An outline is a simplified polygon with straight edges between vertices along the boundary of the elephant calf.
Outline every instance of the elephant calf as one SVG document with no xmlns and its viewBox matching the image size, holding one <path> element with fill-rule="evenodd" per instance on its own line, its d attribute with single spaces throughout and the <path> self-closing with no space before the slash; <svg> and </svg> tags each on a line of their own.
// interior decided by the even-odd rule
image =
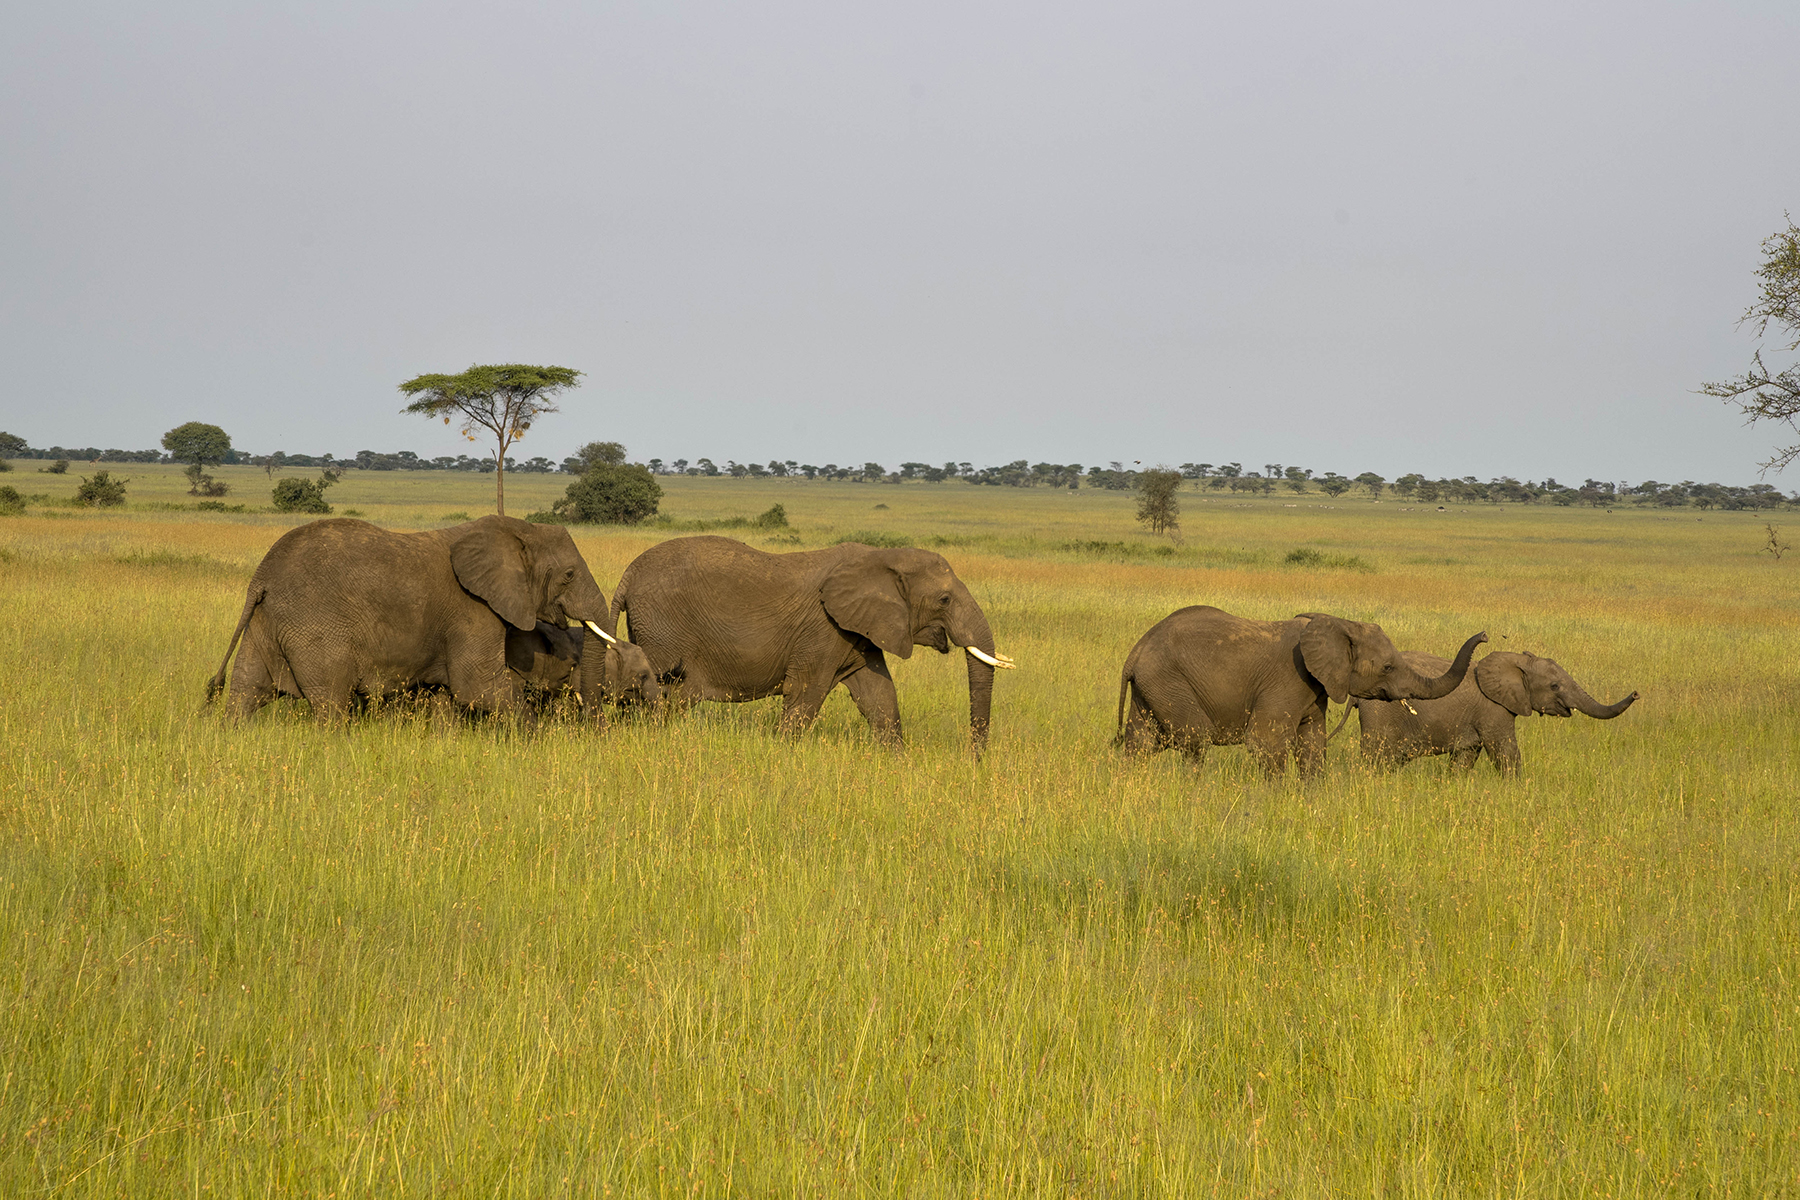
<svg viewBox="0 0 1800 1200">
<path fill-rule="evenodd" d="M 1555 661 L 1528 653 L 1496 652 L 1485 656 L 1450 695 L 1436 699 L 1418 699 L 1408 703 L 1366 699 L 1350 701 L 1359 711 L 1363 755 L 1380 766 L 1397 767 L 1419 757 L 1449 753 L 1455 768 L 1470 769 L 1484 750 L 1501 774 L 1514 775 L 1522 764 L 1515 733 L 1515 718 L 1532 713 L 1567 718 L 1574 710 L 1604 721 L 1620 715 L 1639 698 L 1636 690 L 1611 706 L 1598 703 Z M 1442 670 L 1443 661 L 1427 654 L 1409 653 L 1403 655 L 1418 672 Z"/>
<path fill-rule="evenodd" d="M 1243 619 L 1208 605 L 1178 609 L 1146 633 L 1129 653 L 1121 677 L 1116 745 L 1136 754 L 1177 747 L 1197 765 L 1210 745 L 1245 744 L 1269 776 L 1282 774 L 1290 751 L 1302 776 L 1324 766 L 1326 700 L 1343 703 L 1347 696 L 1388 700 L 1448 696 L 1462 682 L 1483 632 L 1466 640 L 1453 663 L 1442 664 L 1427 675 L 1406 662 L 1378 625 L 1314 613 L 1274 622 Z"/>
<path fill-rule="evenodd" d="M 643 649 L 623 640 L 592 637 L 583 627 L 563 628 L 541 620 L 530 632 L 507 628 L 505 652 L 507 666 L 518 676 L 525 690 L 529 707 L 542 709 L 561 695 L 572 692 L 590 721 L 604 725 L 604 706 L 655 706 L 660 700 L 660 688 Z"/>
</svg>

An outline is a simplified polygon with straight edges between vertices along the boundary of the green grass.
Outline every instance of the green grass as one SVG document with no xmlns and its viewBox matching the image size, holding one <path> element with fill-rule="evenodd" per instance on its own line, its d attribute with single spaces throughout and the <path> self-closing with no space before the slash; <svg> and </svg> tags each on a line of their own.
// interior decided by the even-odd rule
<svg viewBox="0 0 1800 1200">
<path fill-rule="evenodd" d="M 955 564 L 1021 669 L 1000 675 L 990 754 L 969 761 L 961 662 L 923 650 L 894 665 L 909 747 L 882 751 L 841 689 L 798 744 L 774 737 L 775 700 L 618 724 L 605 734 L 439 721 L 402 710 L 320 730 L 290 704 L 233 729 L 199 706 L 263 550 L 299 517 L 140 508 L 183 503 L 179 470 L 135 467 L 126 511 L 29 510 L 0 523 L 0 830 L 0 1193 L 11 1195 L 317 1194 L 584 1195 L 1776 1195 L 1800 1192 L 1796 872 L 1795 563 L 1758 556 L 1764 516 L 1496 508 L 1437 514 L 1382 505 L 1185 500 L 1182 542 L 1142 534 L 1127 495 L 923 485 L 671 480 L 663 508 L 679 521 L 723 521 L 783 504 L 791 529 L 737 532 L 752 544 L 813 547 L 878 535 L 939 549 Z M 1400 645 L 1448 655 L 1469 632 L 1556 657 L 1603 700 L 1637 688 L 1644 698 L 1618 721 L 1522 719 L 1523 776 L 1457 775 L 1433 759 L 1384 777 L 1363 770 L 1348 730 L 1316 782 L 1261 781 L 1240 748 L 1219 748 L 1197 772 L 1170 756 L 1127 762 L 1108 751 L 1122 657 L 1149 624 L 1190 602 L 1269 619 L 1317 609 L 1381 623 Z M 491 503 L 491 478 L 351 474 L 330 496 L 396 528 L 428 528 Z M 666 531 L 571 528 L 604 587 Z M 509 509 L 546 508 L 562 491 L 552 478 L 509 480 Z M 1375 565 L 1375 573 L 1283 561 L 1295 546 Z M 223 470 L 236 504 L 263 472 Z"/>
</svg>

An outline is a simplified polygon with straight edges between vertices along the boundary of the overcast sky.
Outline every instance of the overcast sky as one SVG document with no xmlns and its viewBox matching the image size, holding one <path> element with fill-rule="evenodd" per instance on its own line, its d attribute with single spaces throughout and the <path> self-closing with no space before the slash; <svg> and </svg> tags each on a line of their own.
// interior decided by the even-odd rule
<svg viewBox="0 0 1800 1200">
<path fill-rule="evenodd" d="M 38 445 L 149 447 L 180 421 L 213 421 L 251 452 L 475 451 L 450 430 L 401 413 L 400 381 L 481 362 L 558 363 L 587 376 L 514 452 L 560 458 L 589 439 L 622 440 L 636 457 L 879 461 L 1278 462 L 1321 470 L 1751 482 L 1783 431 L 1753 427 L 1694 387 L 1744 370 L 1757 340 L 1736 321 L 1754 298 L 1760 241 L 1800 210 L 1800 3 L 1313 3 L 511 4 L 62 3 L 10 8 L 0 61 L 0 426 Z"/>
</svg>

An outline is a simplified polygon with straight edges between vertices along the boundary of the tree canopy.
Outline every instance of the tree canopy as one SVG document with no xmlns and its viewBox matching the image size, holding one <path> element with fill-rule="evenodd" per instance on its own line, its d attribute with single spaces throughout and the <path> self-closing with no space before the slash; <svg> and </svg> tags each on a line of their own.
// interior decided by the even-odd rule
<svg viewBox="0 0 1800 1200">
<path fill-rule="evenodd" d="M 230 438 L 221 427 L 196 421 L 183 424 L 163 434 L 162 447 L 177 461 L 189 463 L 202 468 L 208 463 L 219 464 L 231 450 Z"/>
<path fill-rule="evenodd" d="M 29 448 L 26 439 L 10 432 L 0 431 L 0 458 L 20 457 Z"/>
<path fill-rule="evenodd" d="M 1800 350 L 1800 230 L 1789 216 L 1787 228 L 1768 237 L 1762 243 L 1764 262 L 1756 271 L 1761 281 L 1761 297 L 1745 311 L 1740 323 L 1754 325 L 1756 336 L 1765 337 L 1773 325 L 1779 339 L 1788 339 L 1779 349 L 1789 352 Z M 1703 385 L 1699 391 L 1739 407 L 1751 424 L 1764 419 L 1779 422 L 1800 434 L 1800 361 L 1774 373 L 1765 364 L 1760 346 L 1753 354 L 1752 366 L 1744 375 Z M 1800 455 L 1800 442 L 1780 447 L 1763 468 L 1781 470 Z"/>
<path fill-rule="evenodd" d="M 553 397 L 577 384 L 583 372 L 565 367 L 509 364 L 503 365 L 473 365 L 460 375 L 424 374 L 398 385 L 404 395 L 418 397 L 401 411 L 442 418 L 448 425 L 454 416 L 460 416 L 462 433 L 471 441 L 477 440 L 477 431 L 485 431 L 495 439 L 496 512 L 504 516 L 504 481 L 506 450 L 524 436 L 540 415 L 559 411 Z"/>
</svg>

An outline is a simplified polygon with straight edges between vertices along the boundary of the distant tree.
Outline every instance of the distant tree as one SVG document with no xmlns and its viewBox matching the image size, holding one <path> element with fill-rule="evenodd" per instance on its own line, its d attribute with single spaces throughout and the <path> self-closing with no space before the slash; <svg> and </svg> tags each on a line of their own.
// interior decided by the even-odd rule
<svg viewBox="0 0 1800 1200">
<path fill-rule="evenodd" d="M 1772 324 L 1778 331 L 1777 340 L 1790 339 L 1780 349 L 1789 352 L 1800 350 L 1800 230 L 1789 216 L 1787 228 L 1768 237 L 1762 243 L 1764 262 L 1755 272 L 1761 278 L 1762 296 L 1746 310 L 1739 324 L 1753 324 L 1758 337 L 1764 336 Z M 1739 407 L 1752 423 L 1763 420 L 1776 421 L 1800 432 L 1800 362 L 1772 374 L 1764 362 L 1760 346 L 1754 353 L 1752 368 L 1740 377 L 1703 385 L 1698 391 Z M 1763 469 L 1783 469 L 1800 454 L 1800 442 L 1779 448 Z"/>
<path fill-rule="evenodd" d="M 778 477 L 786 477 L 790 472 L 790 468 L 786 462 L 778 460 L 771 460 L 767 465 L 766 470 L 771 476 Z"/>
<path fill-rule="evenodd" d="M 663 474 L 665 465 L 662 459 L 658 458 L 651 458 L 646 464 L 653 474 Z"/>
<path fill-rule="evenodd" d="M 819 469 L 816 465 L 810 464 L 801 464 L 798 469 L 808 480 L 812 480 L 817 476 Z"/>
<path fill-rule="evenodd" d="M 191 464 L 186 474 L 190 482 L 190 494 L 213 496 L 225 494 L 227 487 L 216 483 L 205 471 L 206 464 L 223 462 L 231 452 L 230 438 L 221 427 L 200 422 L 188 422 L 163 434 L 162 446 L 175 461 Z"/>
<path fill-rule="evenodd" d="M 1384 488 L 1386 482 L 1385 477 L 1373 472 L 1364 472 L 1355 477 L 1354 482 L 1361 485 L 1367 489 L 1372 498 L 1379 498 Z"/>
<path fill-rule="evenodd" d="M 557 500 L 552 507 L 556 514 L 584 523 L 637 524 L 656 514 L 663 490 L 646 466 L 599 463 L 591 468 L 577 481 L 568 485 L 564 499 Z"/>
<path fill-rule="evenodd" d="M 68 459 L 57 459 L 52 462 L 50 466 L 42 469 L 45 473 L 55 474 L 59 475 L 68 473 L 70 462 Z"/>
<path fill-rule="evenodd" d="M 422 374 L 398 386 L 404 395 L 418 397 L 401 411 L 442 418 L 449 425 L 453 415 L 461 417 L 463 436 L 475 442 L 477 430 L 484 430 L 495 438 L 496 512 L 504 516 L 505 451 L 524 435 L 541 415 L 559 411 L 552 398 L 578 384 L 582 372 L 561 366 L 503 365 L 474 365 L 459 375 Z"/>
<path fill-rule="evenodd" d="M 1404 499 L 1410 499 L 1416 490 L 1424 481 L 1424 477 L 1416 473 L 1409 473 L 1397 478 L 1392 485 L 1394 491 Z"/>
<path fill-rule="evenodd" d="M 860 472 L 860 477 L 863 481 L 878 482 L 885 478 L 887 472 L 881 464 L 873 462 L 866 462 Z"/>
<path fill-rule="evenodd" d="M 572 457 L 580 464 L 580 469 L 574 473 L 582 474 L 595 465 L 620 465 L 627 461 L 627 450 L 623 444 L 615 441 L 594 441 L 581 446 Z"/>
<path fill-rule="evenodd" d="M 0 515 L 16 515 L 23 512 L 26 507 L 26 499 L 12 486 L 0 486 Z"/>
<path fill-rule="evenodd" d="M 910 479 L 922 476 L 924 472 L 930 469 L 930 464 L 915 462 L 904 462 L 900 465 L 899 474 L 904 479 Z"/>
<path fill-rule="evenodd" d="M 1321 490 L 1331 497 L 1335 498 L 1341 496 L 1350 490 L 1353 485 L 1353 481 L 1336 472 L 1328 472 L 1317 480 Z"/>
<path fill-rule="evenodd" d="M 113 479 L 107 470 L 99 470 L 91 478 L 83 477 L 75 495 L 78 502 L 89 507 L 109 507 L 120 506 L 125 503 L 125 486 L 129 479 Z"/>
<path fill-rule="evenodd" d="M 26 439 L 8 432 L 0 431 L 0 459 L 6 459 L 24 457 L 29 449 Z"/>
<path fill-rule="evenodd" d="M 1418 500 L 1425 503 L 1436 503 L 1442 495 L 1442 481 L 1435 481 L 1422 478 L 1415 486 L 1414 491 Z"/>
<path fill-rule="evenodd" d="M 696 469 L 689 472 L 691 475 L 696 473 L 707 476 L 718 476 L 722 473 L 710 458 L 701 457 L 696 463 Z"/>
<path fill-rule="evenodd" d="M 332 506 L 325 500 L 324 491 L 338 481 L 338 473 L 328 469 L 322 472 L 318 480 L 293 477 L 285 477 L 275 483 L 271 491 L 272 504 L 278 511 L 307 513 L 324 515 L 332 512 Z"/>
<path fill-rule="evenodd" d="M 1165 467 L 1158 467 L 1136 472 L 1136 485 L 1139 498 L 1137 519 L 1155 534 L 1178 531 L 1180 510 L 1178 493 L 1182 480 L 1181 472 Z"/>
</svg>

